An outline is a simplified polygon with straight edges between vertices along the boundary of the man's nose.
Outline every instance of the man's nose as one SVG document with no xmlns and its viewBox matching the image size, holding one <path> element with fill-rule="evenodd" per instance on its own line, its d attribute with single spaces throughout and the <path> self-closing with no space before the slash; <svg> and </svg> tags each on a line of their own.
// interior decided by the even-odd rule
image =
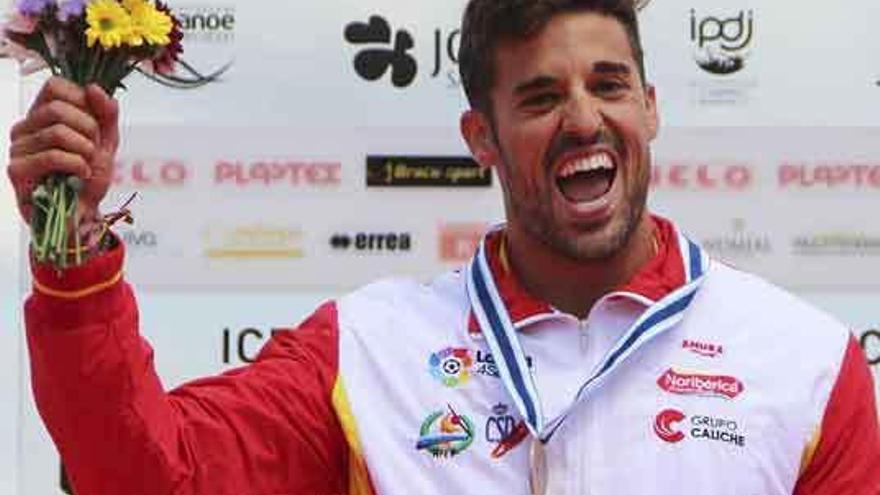
<svg viewBox="0 0 880 495">
<path fill-rule="evenodd" d="M 564 110 L 562 127 L 565 134 L 586 138 L 592 138 L 599 132 L 603 125 L 603 119 L 598 103 L 592 96 L 585 92 L 578 92 L 571 95 L 565 106 Z"/>
</svg>

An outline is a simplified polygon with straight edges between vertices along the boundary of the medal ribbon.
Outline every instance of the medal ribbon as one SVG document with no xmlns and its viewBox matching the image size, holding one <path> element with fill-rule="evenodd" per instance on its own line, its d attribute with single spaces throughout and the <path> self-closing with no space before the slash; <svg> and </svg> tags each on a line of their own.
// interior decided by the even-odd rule
<svg viewBox="0 0 880 495">
<path fill-rule="evenodd" d="M 535 381 L 527 365 L 525 356 L 512 321 L 493 278 L 486 255 L 486 236 L 481 242 L 467 270 L 467 290 L 473 312 L 488 345 L 493 354 L 501 378 L 509 394 L 532 434 L 544 443 L 549 440 L 576 406 L 602 385 L 607 378 L 641 347 L 680 322 L 704 278 L 708 265 L 708 257 L 701 248 L 680 233 L 676 232 L 684 266 L 686 283 L 650 306 L 618 340 L 602 359 L 593 374 L 583 383 L 571 404 L 558 416 L 548 421 L 543 414 Z"/>
</svg>

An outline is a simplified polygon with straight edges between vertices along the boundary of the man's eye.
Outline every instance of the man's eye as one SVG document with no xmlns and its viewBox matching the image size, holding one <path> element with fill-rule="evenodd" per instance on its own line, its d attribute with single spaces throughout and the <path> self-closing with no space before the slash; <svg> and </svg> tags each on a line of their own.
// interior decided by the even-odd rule
<svg viewBox="0 0 880 495">
<path fill-rule="evenodd" d="M 622 82 L 614 80 L 604 80 L 597 82 L 594 86 L 594 91 L 599 94 L 609 94 L 613 95 L 624 91 L 628 86 Z"/>
<path fill-rule="evenodd" d="M 540 93 L 524 99 L 521 103 L 521 106 L 525 108 L 539 108 L 551 105 L 558 100 L 558 95 L 554 93 Z"/>
</svg>

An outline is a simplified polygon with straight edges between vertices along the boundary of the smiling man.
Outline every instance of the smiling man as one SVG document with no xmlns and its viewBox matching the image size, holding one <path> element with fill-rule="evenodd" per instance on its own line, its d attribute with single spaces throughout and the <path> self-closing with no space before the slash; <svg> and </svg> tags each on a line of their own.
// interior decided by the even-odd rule
<svg viewBox="0 0 880 495">
<path fill-rule="evenodd" d="M 424 493 L 856 495 L 880 495 L 880 435 L 868 365 L 849 331 L 836 321 L 764 281 L 712 261 L 671 222 L 646 211 L 651 143 L 659 128 L 655 90 L 646 82 L 634 8 L 627 0 L 471 0 L 464 16 L 459 61 L 471 109 L 461 117 L 461 131 L 478 162 L 499 172 L 508 222 L 487 233 L 469 266 L 425 283 L 398 279 L 378 282 L 322 306 L 294 331 L 275 335 L 252 365 L 165 392 L 153 369 L 150 346 L 138 335 L 136 303 L 130 286 L 122 280 L 123 248 L 110 237 L 84 266 L 60 275 L 34 262 L 34 290 L 25 309 L 35 397 L 79 494 L 401 494 Z M 84 91 L 55 78 L 46 85 L 28 116 L 13 128 L 10 173 L 25 214 L 32 184 L 49 171 L 60 170 L 88 177 L 81 215 L 95 219 L 117 143 L 116 105 L 95 87 Z M 97 222 L 81 233 L 88 244 L 102 226 Z"/>
</svg>

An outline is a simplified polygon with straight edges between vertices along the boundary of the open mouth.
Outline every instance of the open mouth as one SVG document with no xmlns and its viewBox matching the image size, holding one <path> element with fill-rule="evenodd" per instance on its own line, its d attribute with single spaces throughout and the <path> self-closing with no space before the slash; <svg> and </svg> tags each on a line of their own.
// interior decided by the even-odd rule
<svg viewBox="0 0 880 495">
<path fill-rule="evenodd" d="M 616 174 L 616 166 L 610 155 L 604 151 L 572 160 L 560 168 L 556 175 L 556 183 L 563 196 L 569 201 L 575 203 L 588 203 L 601 198 L 609 192 L 613 184 Z"/>
</svg>

